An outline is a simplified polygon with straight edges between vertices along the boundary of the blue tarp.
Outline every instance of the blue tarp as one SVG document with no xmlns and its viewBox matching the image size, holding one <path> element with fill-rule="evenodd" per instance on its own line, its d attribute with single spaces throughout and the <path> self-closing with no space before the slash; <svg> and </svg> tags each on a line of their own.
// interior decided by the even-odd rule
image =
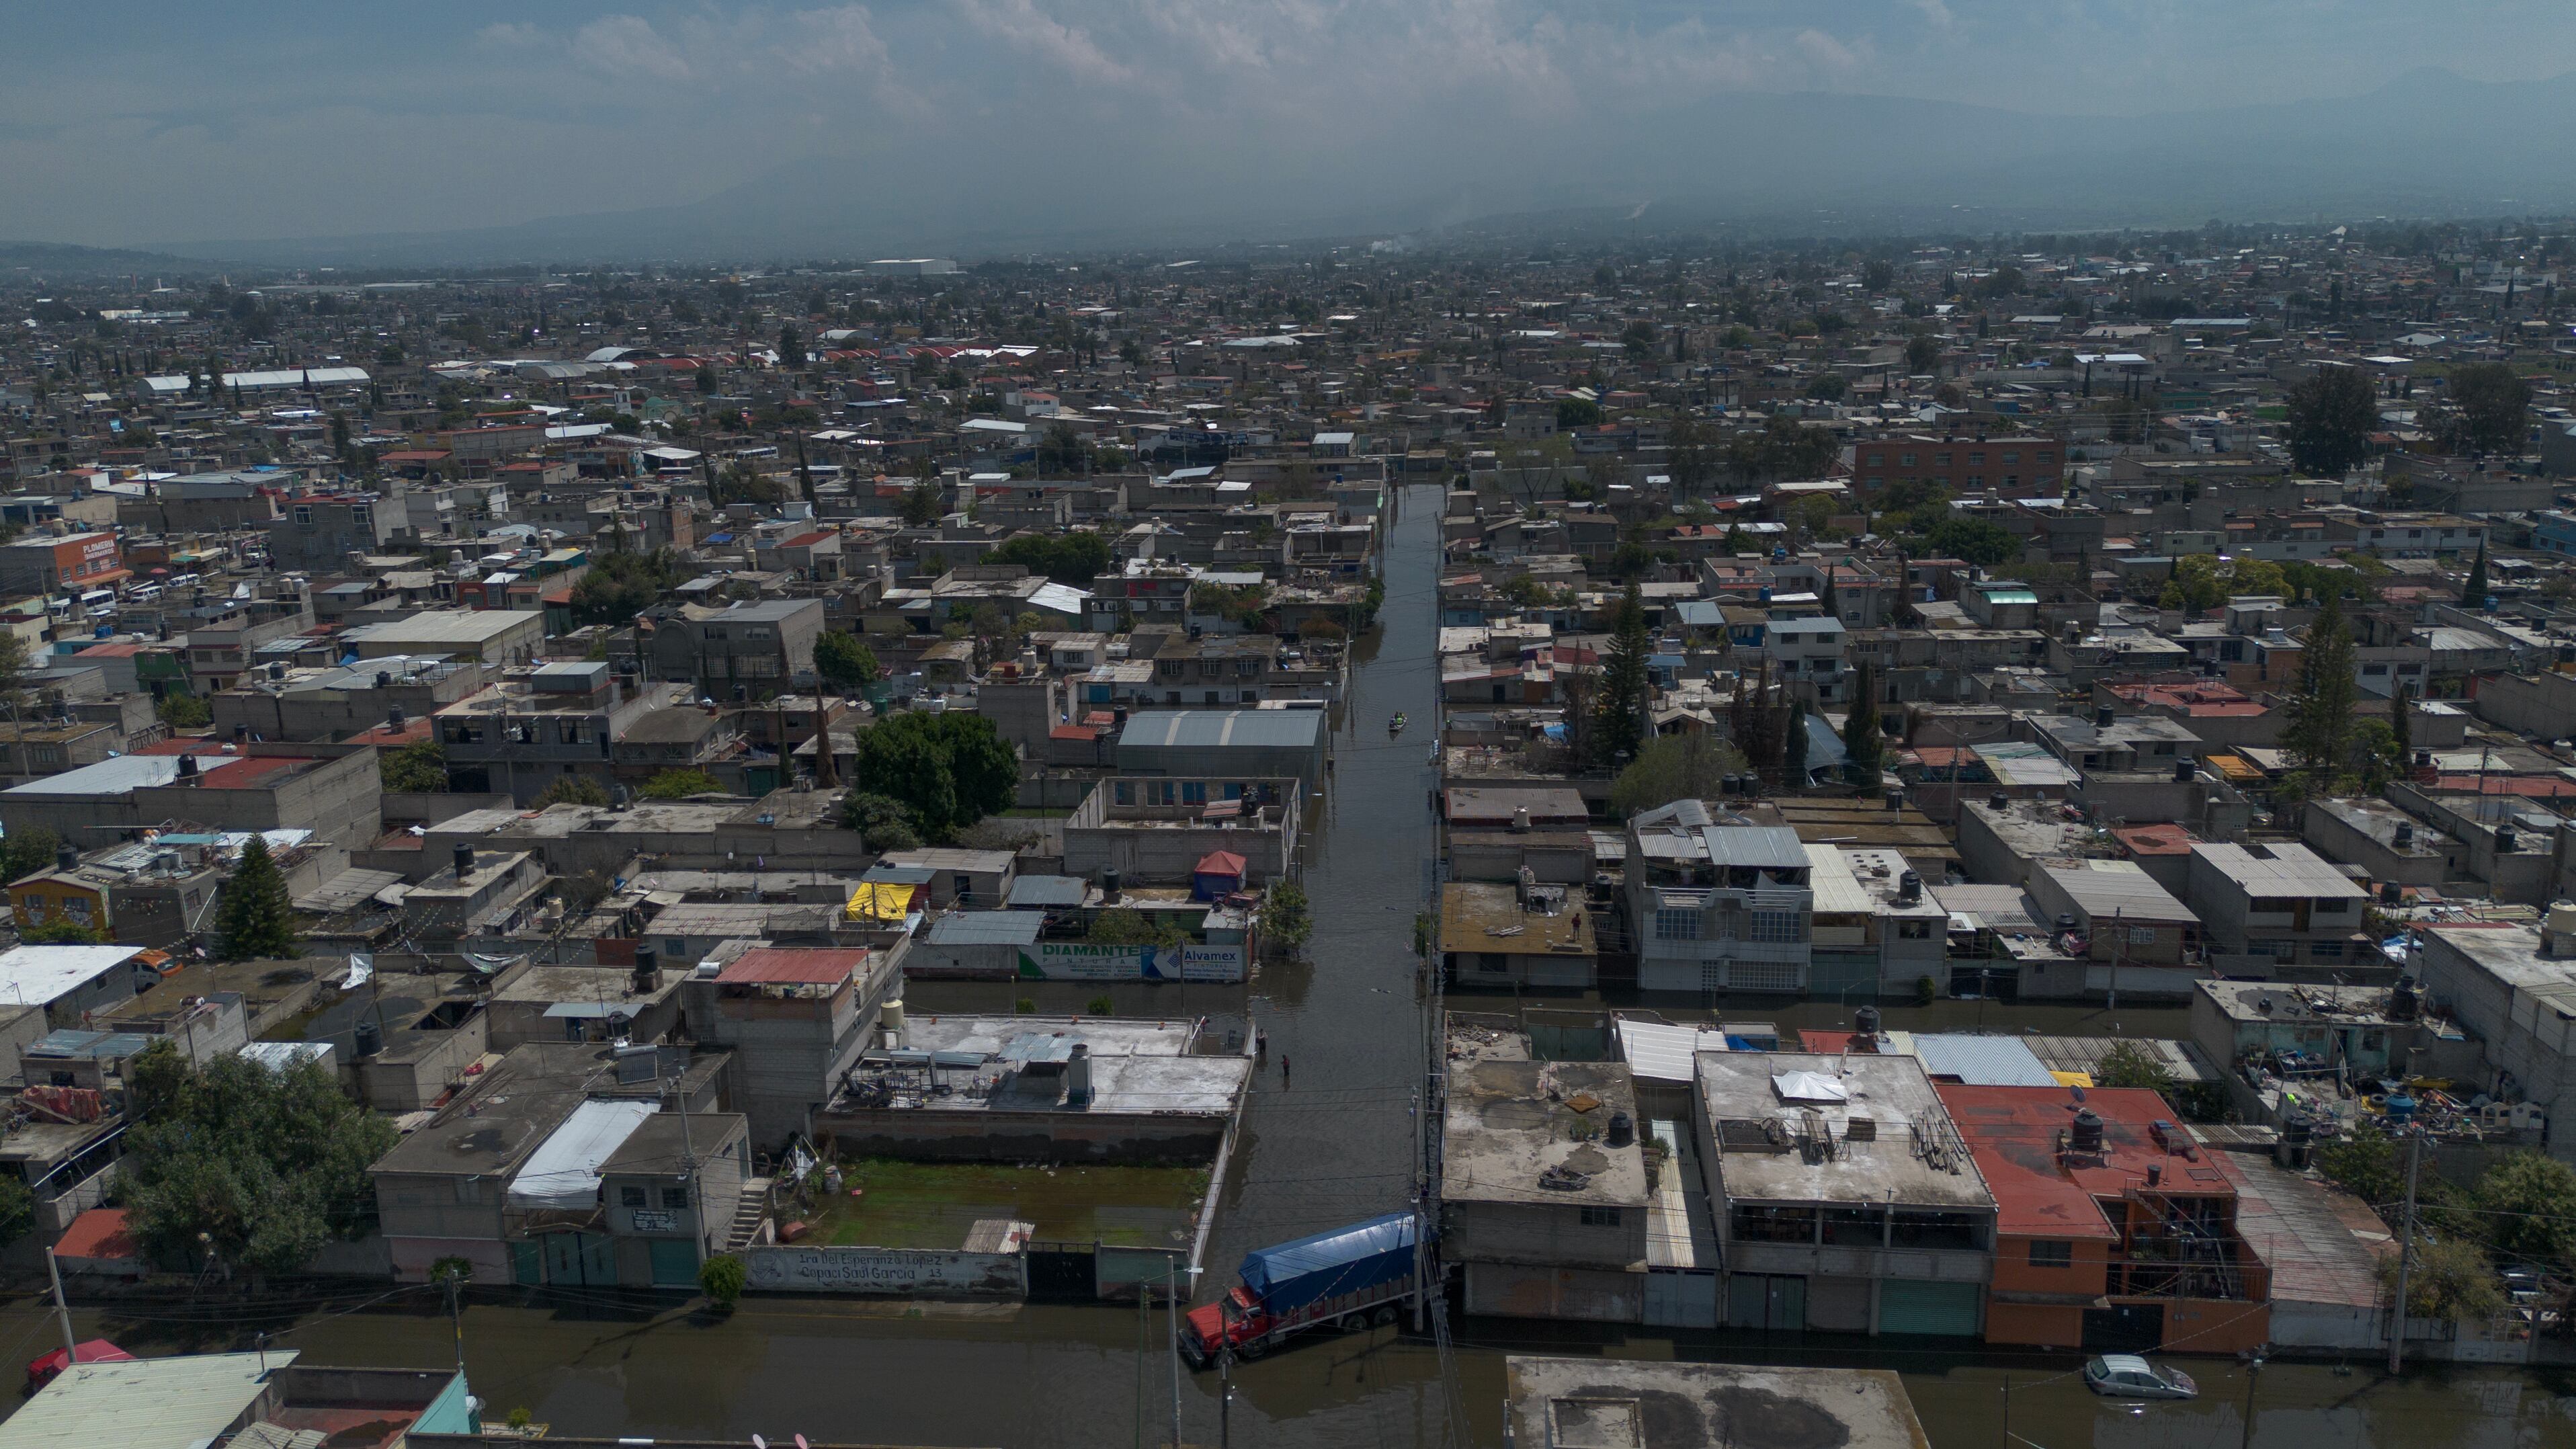
<svg viewBox="0 0 2576 1449">
<path fill-rule="evenodd" d="M 1394 1213 L 1349 1226 L 1247 1253 L 1239 1272 L 1244 1284 L 1270 1313 L 1285 1315 L 1320 1300 L 1398 1282 L 1414 1272 L 1416 1220 L 1412 1213 Z"/>
</svg>

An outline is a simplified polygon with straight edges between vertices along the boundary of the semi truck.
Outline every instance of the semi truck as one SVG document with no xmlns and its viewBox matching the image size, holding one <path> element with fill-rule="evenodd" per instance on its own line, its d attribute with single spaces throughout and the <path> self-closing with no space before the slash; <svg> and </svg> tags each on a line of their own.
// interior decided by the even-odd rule
<svg viewBox="0 0 2576 1449">
<path fill-rule="evenodd" d="M 1421 1231 L 1417 1215 L 1403 1211 L 1247 1253 L 1239 1271 L 1240 1283 L 1217 1301 L 1192 1310 L 1185 1319 L 1182 1349 L 1196 1367 L 1207 1368 L 1226 1350 L 1246 1360 L 1257 1358 L 1292 1335 L 1314 1327 L 1334 1326 L 1349 1330 L 1394 1323 L 1400 1311 L 1419 1299 Z"/>
</svg>

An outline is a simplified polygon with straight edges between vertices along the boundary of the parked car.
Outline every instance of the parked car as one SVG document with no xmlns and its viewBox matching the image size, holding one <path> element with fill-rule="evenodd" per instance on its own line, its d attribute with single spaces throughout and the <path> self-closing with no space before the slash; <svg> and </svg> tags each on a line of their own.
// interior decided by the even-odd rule
<svg viewBox="0 0 2576 1449">
<path fill-rule="evenodd" d="M 2156 1399 L 2189 1399 L 2197 1396 L 2197 1385 L 2188 1375 L 2174 1369 L 2158 1369 L 2141 1356 L 2126 1354 L 2106 1354 L 2090 1358 L 2083 1371 L 2084 1382 L 2097 1394 L 2123 1398 Z"/>
<path fill-rule="evenodd" d="M 73 1363 L 72 1349 L 55 1349 L 32 1360 L 27 1364 L 25 1392 L 32 1395 L 57 1377 Z M 132 1361 L 135 1357 L 106 1339 L 94 1339 L 77 1344 L 78 1362 L 83 1364 Z"/>
</svg>

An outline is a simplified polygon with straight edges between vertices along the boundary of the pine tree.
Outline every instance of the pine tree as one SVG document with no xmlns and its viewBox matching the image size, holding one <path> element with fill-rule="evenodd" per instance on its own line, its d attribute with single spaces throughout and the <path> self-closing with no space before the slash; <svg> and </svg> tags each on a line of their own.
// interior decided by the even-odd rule
<svg viewBox="0 0 2576 1449">
<path fill-rule="evenodd" d="M 244 846 L 239 862 L 223 887 L 216 914 L 223 954 L 229 959 L 289 959 L 297 954 L 288 889 L 261 836 L 254 834 Z"/>
<path fill-rule="evenodd" d="M 2473 610 L 2482 606 L 2489 589 L 2489 574 L 2486 541 L 2482 538 L 2463 591 L 2462 605 Z"/>
<path fill-rule="evenodd" d="M 1848 758 L 1845 774 L 1852 784 L 1866 788 L 1876 787 L 1884 758 L 1875 682 L 1870 666 L 1863 664 L 1856 668 L 1852 683 L 1852 699 L 1842 735 Z"/>
<path fill-rule="evenodd" d="M 1617 765 L 1622 755 L 1632 759 L 1641 748 L 1649 727 L 1648 638 L 1640 590 L 1631 582 L 1614 617 L 1613 637 L 1604 665 L 1600 693 L 1595 705 L 1598 723 L 1594 744 L 1597 763 Z"/>
<path fill-rule="evenodd" d="M 2330 597 L 2308 630 L 2282 740 L 2285 750 L 2300 767 L 2311 774 L 2320 788 L 2331 788 L 2350 758 L 2357 690 L 2354 649 L 2339 599 Z"/>
<path fill-rule="evenodd" d="M 1782 763 L 1785 783 L 1793 787 L 1803 787 L 1810 783 L 1807 763 L 1809 740 L 1803 703 L 1793 702 L 1788 706 L 1782 754 Z"/>
<path fill-rule="evenodd" d="M 2391 703 L 2391 731 L 2402 769 L 2411 763 L 2413 749 L 2412 744 L 2411 700 L 2407 687 L 2401 682 L 2396 686 Z"/>
</svg>

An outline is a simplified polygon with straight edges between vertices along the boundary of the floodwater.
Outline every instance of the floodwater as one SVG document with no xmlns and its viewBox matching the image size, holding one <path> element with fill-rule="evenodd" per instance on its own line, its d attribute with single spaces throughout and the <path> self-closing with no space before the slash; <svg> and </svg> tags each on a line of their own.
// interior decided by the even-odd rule
<svg viewBox="0 0 2576 1449">
<path fill-rule="evenodd" d="M 753 1298 L 722 1319 L 656 1300 L 571 1292 L 469 1305 L 463 1316 L 463 1360 L 492 1417 L 522 1406 L 556 1433 L 783 1440 L 788 1436 L 915 1445 L 1142 1447 L 1173 1442 L 1175 1390 L 1166 1313 L 1127 1307 L 882 1305 L 835 1299 Z M 2078 1360 L 1947 1346 L 1460 1319 L 1448 1374 L 1428 1344 L 1386 1331 L 1309 1341 L 1237 1368 L 1222 1425 L 1214 1375 L 1179 1377 L 1180 1440 L 1201 1445 L 1433 1446 L 1501 1443 L 1504 1354 L 1512 1352 L 1879 1367 L 1901 1370 L 1934 1449 L 2362 1449 L 2430 1444 L 2492 1449 L 2576 1449 L 2576 1380 L 2506 1370 L 2426 1368 L 2389 1381 L 2376 1365 L 2274 1364 L 2260 1371 L 2247 1432 L 2248 1373 L 2225 1360 L 2183 1360 L 2204 1394 L 2192 1403 L 2133 1406 L 2093 1397 L 2075 1377 Z M 1318 911 L 1310 964 L 1267 971 L 1251 991 L 1133 987 L 1110 992 L 1121 1015 L 1251 1013 L 1270 1038 L 1210 1257 L 1212 1292 L 1246 1248 L 1406 1206 L 1412 1190 L 1415 1097 L 1424 1069 L 1423 1008 L 1409 939 L 1433 847 L 1428 811 L 1437 489 L 1413 488 L 1394 530 L 1382 635 L 1363 649 L 1306 885 Z M 453 1361 L 455 1336 L 433 1292 L 410 1289 L 368 1306 L 346 1297 L 251 1323 L 230 1306 L 75 1310 L 76 1329 L 149 1353 L 253 1347 L 260 1331 L 322 1363 L 434 1366 Z M 1046 1011 L 1083 1011 L 1098 987 L 1051 985 L 915 990 L 916 1009 L 1002 1009 L 1026 993 Z M 0 1365 L 56 1344 L 52 1316 L 25 1299 L 0 1308 Z M 2086 1007 L 1992 1007 L 1992 1025 L 2107 1034 L 2113 1017 Z M 1724 1018 L 1827 1027 L 1849 1019 L 1839 1004 L 1768 1005 L 1723 1004 Z M 1887 1009 L 1890 1026 L 1974 1026 L 1976 1002 Z M 2178 1032 L 2181 1013 L 2124 1007 L 2116 1019 L 2129 1032 Z M 1384 721 L 1400 709 L 1419 724 L 1391 741 Z M 1490 1008 L 1510 998 L 1459 998 L 1459 1006 Z"/>
</svg>

